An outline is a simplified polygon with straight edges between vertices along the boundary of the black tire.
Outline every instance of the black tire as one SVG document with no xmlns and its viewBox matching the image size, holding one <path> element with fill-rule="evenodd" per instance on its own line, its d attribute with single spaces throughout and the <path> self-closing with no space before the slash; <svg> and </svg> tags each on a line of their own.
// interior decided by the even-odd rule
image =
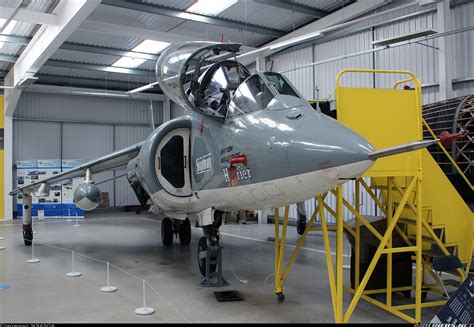
<svg viewBox="0 0 474 327">
<path fill-rule="evenodd" d="M 297 223 L 297 232 L 299 235 L 303 235 L 306 228 L 306 221 L 298 220 Z"/>
<path fill-rule="evenodd" d="M 25 246 L 31 246 L 32 244 L 33 237 L 33 233 L 29 231 L 23 231 L 23 237 Z"/>
<path fill-rule="evenodd" d="M 277 296 L 278 302 L 282 303 L 283 301 L 284 303 L 285 298 L 284 293 L 277 293 Z"/>
<path fill-rule="evenodd" d="M 190 244 L 191 240 L 191 226 L 190 221 L 187 217 L 179 227 L 179 240 L 181 244 L 182 245 L 186 246 Z"/>
<path fill-rule="evenodd" d="M 199 241 L 198 246 L 197 254 L 198 256 L 198 263 L 199 269 L 202 275 L 206 277 L 206 257 L 202 258 L 199 257 L 200 252 L 205 251 L 207 251 L 207 240 L 205 236 L 202 236 Z M 216 264 L 213 264 L 209 266 L 209 268 L 211 273 L 215 272 L 217 268 Z"/>
<path fill-rule="evenodd" d="M 173 226 L 172 222 L 170 218 L 164 218 L 161 225 L 161 236 L 163 245 L 167 246 L 171 246 L 173 242 Z"/>
</svg>

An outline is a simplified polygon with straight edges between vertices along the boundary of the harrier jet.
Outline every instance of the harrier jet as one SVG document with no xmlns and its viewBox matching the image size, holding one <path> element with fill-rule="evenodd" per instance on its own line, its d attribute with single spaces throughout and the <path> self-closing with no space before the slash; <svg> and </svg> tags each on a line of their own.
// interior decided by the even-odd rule
<svg viewBox="0 0 474 327">
<path fill-rule="evenodd" d="M 228 211 L 268 209 L 298 203 L 330 190 L 348 180 L 360 177 L 378 158 L 425 147 L 438 141 L 420 141 L 388 149 L 376 151 L 368 141 L 340 123 L 312 108 L 285 76 L 275 72 L 257 72 L 252 74 L 234 58 L 240 48 L 240 44 L 200 42 L 186 42 L 169 46 L 160 56 L 156 66 L 157 81 L 163 93 L 186 111 L 186 115 L 171 120 L 157 127 L 145 141 L 86 163 L 78 167 L 12 191 L 10 195 L 23 193 L 23 233 L 25 244 L 30 245 L 32 240 L 31 213 L 31 195 L 42 196 L 49 193 L 51 184 L 78 177 L 85 177 L 85 181 L 75 189 L 74 199 L 77 206 L 85 210 L 94 210 L 99 203 L 100 191 L 91 178 L 95 173 L 127 165 L 127 178 L 141 204 L 151 203 L 153 212 L 165 215 L 160 228 L 163 245 L 171 245 L 175 234 L 179 235 L 180 244 L 189 245 L 191 237 L 190 214 L 197 214 L 197 222 L 204 232 L 197 249 L 201 252 L 219 243 L 219 231 L 224 213 Z M 199 271 L 206 273 L 206 256 L 199 255 Z"/>
</svg>

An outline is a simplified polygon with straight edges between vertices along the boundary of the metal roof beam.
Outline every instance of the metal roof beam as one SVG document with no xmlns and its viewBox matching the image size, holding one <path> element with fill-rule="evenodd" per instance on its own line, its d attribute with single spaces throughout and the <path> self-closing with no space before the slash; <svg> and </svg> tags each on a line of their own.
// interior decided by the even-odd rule
<svg viewBox="0 0 474 327">
<path fill-rule="evenodd" d="M 60 47 L 60 49 L 92 53 L 103 54 L 115 56 L 120 56 L 137 58 L 156 61 L 158 60 L 159 54 L 153 54 L 138 52 L 131 51 L 123 49 L 112 48 L 108 47 L 96 46 L 85 45 L 77 43 L 65 42 Z"/>
<path fill-rule="evenodd" d="M 0 53 L 0 62 L 6 62 L 15 63 L 18 58 L 18 57 L 13 55 Z"/>
<path fill-rule="evenodd" d="M 71 95 L 94 96 L 108 97 L 117 98 L 129 99 L 134 100 L 144 100 L 163 101 L 167 99 L 166 95 L 160 94 L 150 94 L 146 93 L 138 94 L 129 94 L 125 92 L 117 91 L 95 89 L 85 88 L 67 87 L 47 85 L 33 85 L 25 90 L 29 92 L 51 93 L 60 94 Z"/>
<path fill-rule="evenodd" d="M 107 89 L 115 89 L 119 90 L 128 91 L 132 87 L 138 87 L 145 84 L 133 82 L 99 79 L 94 78 L 78 77 L 60 75 L 42 74 L 35 75 L 40 79 L 34 84 L 43 84 L 63 86 L 83 87 L 103 89 L 107 86 Z M 1 70 L 0 72 L 0 78 L 1 76 Z M 159 88 L 155 89 L 159 91 Z"/>
<path fill-rule="evenodd" d="M 55 60 L 48 60 L 45 64 L 45 66 L 61 67 L 66 68 L 80 69 L 87 70 L 100 71 L 112 73 L 116 73 L 134 75 L 146 76 L 150 76 L 154 77 L 155 73 L 149 70 L 139 69 L 124 68 L 111 66 L 99 65 L 95 64 L 83 63 L 67 61 Z"/>
<path fill-rule="evenodd" d="M 79 0 L 75 1 L 65 1 L 59 2 L 54 11 L 58 18 L 58 26 L 41 26 L 35 35 L 28 44 L 16 62 L 9 74 L 9 80 L 13 81 L 12 85 L 16 85 L 28 76 L 35 74 L 48 59 L 70 35 L 87 17 L 99 4 L 100 0 Z M 6 113 L 10 115 L 13 114 L 14 108 L 10 107 L 6 109 Z"/>
<path fill-rule="evenodd" d="M 50 25 L 54 26 L 57 25 L 57 18 L 56 14 L 52 14 L 34 11 L 24 9 L 20 9 L 15 15 L 13 19 L 17 21 L 22 21 L 31 23 L 35 24 Z M 16 8 L 8 7 L 0 7 L 0 18 L 4 19 L 8 19 L 14 12 Z"/>
<path fill-rule="evenodd" d="M 321 18 L 327 15 L 328 12 L 308 6 L 296 3 L 294 1 L 282 0 L 255 0 L 255 2 L 262 4 L 293 11 L 312 16 L 316 18 Z"/>
<path fill-rule="evenodd" d="M 68 50 L 83 52 L 102 54 L 122 57 L 120 56 L 139 58 L 153 61 L 158 60 L 159 54 L 152 54 L 132 51 L 124 49 L 98 46 L 87 45 L 78 43 L 69 42 L 65 42 L 58 48 Z M 14 43 L 17 44 L 27 45 L 31 39 L 30 37 L 19 36 L 0 34 L 0 42 Z"/>
<path fill-rule="evenodd" d="M 131 0 L 128 1 L 124 0 L 102 0 L 102 4 L 105 5 L 144 12 L 187 20 L 199 22 L 207 24 L 248 31 L 261 34 L 274 36 L 275 37 L 281 37 L 288 33 L 285 31 L 266 27 L 237 21 L 223 18 L 214 17 L 198 14 L 191 13 L 155 4 L 146 4 Z"/>
<path fill-rule="evenodd" d="M 13 43 L 18 44 L 27 45 L 31 39 L 30 37 L 21 36 L 17 36 L 5 34 L 0 34 L 0 42 Z"/>
</svg>

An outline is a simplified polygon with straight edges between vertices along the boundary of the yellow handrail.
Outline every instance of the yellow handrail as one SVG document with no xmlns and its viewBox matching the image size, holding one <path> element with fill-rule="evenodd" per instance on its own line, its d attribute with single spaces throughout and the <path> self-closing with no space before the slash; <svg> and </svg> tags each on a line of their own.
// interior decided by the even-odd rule
<svg viewBox="0 0 474 327">
<path fill-rule="evenodd" d="M 457 171 L 465 181 L 471 189 L 472 190 L 474 190 L 474 187 L 459 167 L 455 161 L 447 151 L 444 146 L 440 143 L 438 143 L 438 145 L 456 169 Z M 423 123 L 426 128 L 433 138 L 433 139 L 437 139 L 436 135 L 434 133 L 430 127 L 427 123 L 423 117 L 422 119 Z"/>
<path fill-rule="evenodd" d="M 472 190 L 474 190 L 474 186 L 472 184 L 459 167 L 455 161 L 441 143 L 438 143 L 438 145 L 442 150 L 449 160 L 453 165 L 461 176 Z M 437 137 L 432 130 L 425 120 L 426 119 L 422 118 L 422 122 L 423 124 L 434 139 L 437 139 Z M 393 85 L 394 90 L 395 89 L 401 84 L 409 82 L 413 80 L 413 78 L 406 78 L 408 79 L 401 80 L 397 82 Z"/>
<path fill-rule="evenodd" d="M 398 81 L 393 85 L 393 89 L 395 89 L 400 85 L 406 83 L 407 83 L 414 80 L 414 78 L 412 77 Z M 418 82 L 419 84 L 419 81 Z"/>
</svg>

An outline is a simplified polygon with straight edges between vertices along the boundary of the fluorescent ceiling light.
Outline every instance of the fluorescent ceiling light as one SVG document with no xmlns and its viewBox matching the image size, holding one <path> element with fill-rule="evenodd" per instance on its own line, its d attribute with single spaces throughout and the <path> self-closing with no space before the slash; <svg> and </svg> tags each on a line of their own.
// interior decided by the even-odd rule
<svg viewBox="0 0 474 327">
<path fill-rule="evenodd" d="M 154 87 L 154 85 L 158 84 L 158 82 L 155 82 L 148 84 L 137 88 L 129 91 L 126 93 L 132 94 L 144 91 L 150 89 Z"/>
<path fill-rule="evenodd" d="M 231 6 L 237 2 L 237 0 L 198 0 L 185 11 L 198 14 L 208 15 L 212 16 L 220 13 Z"/>
<path fill-rule="evenodd" d="M 11 20 L 9 24 L 4 28 L 1 34 L 10 34 L 12 31 L 16 23 L 16 21 L 15 20 Z M 0 24 L 3 28 L 4 23 L 8 20 L 6 19 L 0 19 Z M 5 42 L 0 42 L 0 49 L 4 46 Z"/>
<path fill-rule="evenodd" d="M 135 68 L 139 66 L 145 62 L 147 60 L 145 59 L 136 58 L 126 57 L 122 57 L 112 64 L 112 66 L 116 67 L 129 68 Z"/>
<path fill-rule="evenodd" d="M 396 43 L 426 36 L 438 33 L 434 30 L 430 29 L 426 29 L 424 30 L 418 31 L 411 33 L 397 36 L 389 38 L 376 40 L 372 42 L 372 45 L 377 46 L 375 47 L 385 46 Z"/>
<path fill-rule="evenodd" d="M 131 51 L 140 52 L 141 52 L 153 54 L 156 54 L 160 52 L 170 45 L 170 43 L 166 42 L 150 40 L 146 40 L 142 42 Z"/>
<path fill-rule="evenodd" d="M 277 43 L 271 46 L 270 45 L 270 50 L 273 50 L 293 45 L 295 45 L 304 41 L 306 41 L 312 38 L 317 37 L 321 35 L 321 31 L 316 31 L 318 32 L 313 33 L 300 37 L 293 38 L 288 40 Z"/>
<path fill-rule="evenodd" d="M 160 52 L 171 43 L 151 40 L 145 40 L 138 45 L 132 49 L 132 52 L 141 52 L 145 53 L 156 54 Z M 147 60 L 145 59 L 129 57 L 122 57 L 112 64 L 112 66 L 116 67 L 131 68 L 135 68 L 139 66 Z"/>
</svg>

